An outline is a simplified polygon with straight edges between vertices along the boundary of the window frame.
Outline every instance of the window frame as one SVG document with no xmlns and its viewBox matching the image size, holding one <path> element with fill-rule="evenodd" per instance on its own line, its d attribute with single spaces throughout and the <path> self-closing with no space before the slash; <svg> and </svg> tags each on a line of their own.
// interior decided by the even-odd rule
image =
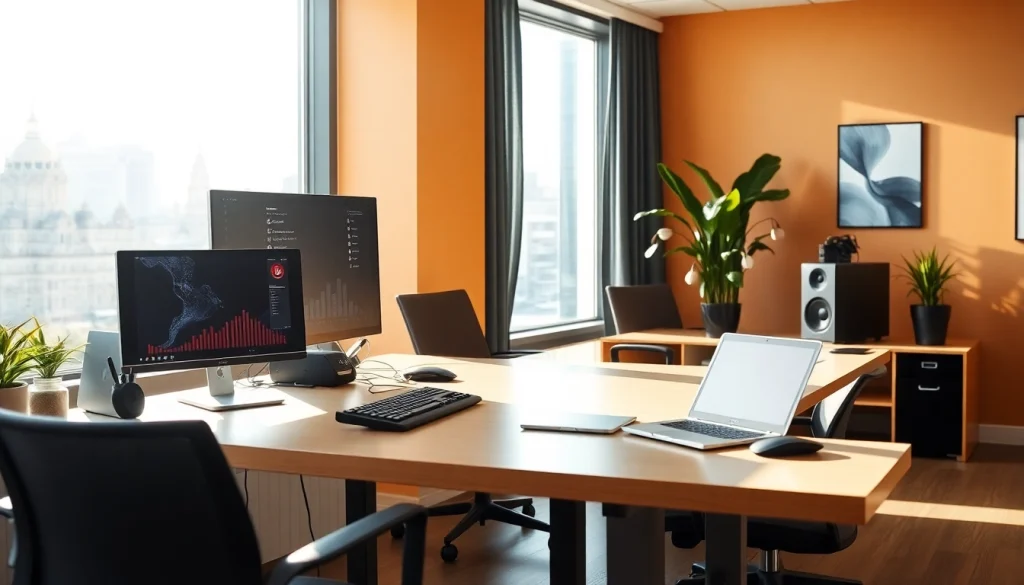
<svg viewBox="0 0 1024 585">
<path fill-rule="evenodd" d="M 610 25 L 608 20 L 560 4 L 552 0 L 519 0 L 520 21 L 546 27 L 594 41 L 596 46 L 595 79 L 595 171 L 596 266 L 595 274 L 596 296 L 594 300 L 597 311 L 597 318 L 566 321 L 555 324 L 512 331 L 510 335 L 512 349 L 544 349 L 598 338 L 605 333 L 605 304 L 603 298 L 603 273 L 600 259 L 603 247 L 603 202 L 601 198 L 601 179 L 609 84 L 608 57 Z"/>
<path fill-rule="evenodd" d="M 337 130 L 336 126 L 337 84 L 336 56 L 337 0 L 302 0 L 296 4 L 302 12 L 300 16 L 299 78 L 298 97 L 300 132 L 299 160 L 300 164 L 299 189 L 307 193 L 335 193 L 337 181 Z M 206 384 L 202 368 L 155 373 L 141 376 L 147 379 L 146 394 L 153 395 L 183 390 Z M 77 388 L 82 372 L 80 356 L 73 366 L 58 372 L 69 388 L 74 391 L 72 405 L 77 403 Z M 241 378 L 250 366 L 232 366 L 235 379 Z M 24 380 L 31 384 L 31 376 Z M 263 367 L 262 363 L 251 367 Z"/>
</svg>

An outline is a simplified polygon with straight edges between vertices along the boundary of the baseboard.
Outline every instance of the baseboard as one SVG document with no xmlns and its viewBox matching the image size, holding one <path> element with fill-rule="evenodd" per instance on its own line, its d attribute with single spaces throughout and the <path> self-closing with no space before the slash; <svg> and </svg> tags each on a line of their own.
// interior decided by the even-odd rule
<svg viewBox="0 0 1024 585">
<path fill-rule="evenodd" d="M 412 503 L 427 507 L 435 506 L 448 500 L 465 493 L 461 491 L 432 488 L 421 488 L 419 496 L 385 493 L 378 492 L 377 497 L 377 507 L 378 511 L 400 503 Z"/>
<path fill-rule="evenodd" d="M 983 443 L 1013 445 L 1020 445 L 1024 446 L 1024 426 L 995 425 L 989 424 L 983 424 L 979 426 L 979 442 Z"/>
</svg>

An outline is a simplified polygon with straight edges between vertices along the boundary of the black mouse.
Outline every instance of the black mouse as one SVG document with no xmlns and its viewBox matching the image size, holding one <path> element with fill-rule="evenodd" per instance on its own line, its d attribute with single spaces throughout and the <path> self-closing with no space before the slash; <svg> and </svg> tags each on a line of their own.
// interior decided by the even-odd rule
<svg viewBox="0 0 1024 585">
<path fill-rule="evenodd" d="M 787 457 L 812 454 L 822 449 L 823 445 L 819 442 L 799 437 L 785 436 L 767 438 L 756 441 L 750 445 L 750 450 L 757 455 L 764 457 Z"/>
<path fill-rule="evenodd" d="M 404 378 L 411 381 L 422 382 L 447 382 L 456 379 L 456 374 L 444 368 L 436 366 L 417 366 L 406 369 L 402 373 Z"/>
</svg>

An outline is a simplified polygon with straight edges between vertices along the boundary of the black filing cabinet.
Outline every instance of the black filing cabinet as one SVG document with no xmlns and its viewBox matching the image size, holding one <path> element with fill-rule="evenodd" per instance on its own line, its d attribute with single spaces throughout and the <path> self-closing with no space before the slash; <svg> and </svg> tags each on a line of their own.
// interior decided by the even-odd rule
<svg viewBox="0 0 1024 585">
<path fill-rule="evenodd" d="M 963 355 L 900 353 L 896 356 L 895 421 L 895 441 L 911 444 L 913 456 L 930 457 L 957 457 L 962 454 L 963 396 L 963 383 L 964 359 Z"/>
</svg>

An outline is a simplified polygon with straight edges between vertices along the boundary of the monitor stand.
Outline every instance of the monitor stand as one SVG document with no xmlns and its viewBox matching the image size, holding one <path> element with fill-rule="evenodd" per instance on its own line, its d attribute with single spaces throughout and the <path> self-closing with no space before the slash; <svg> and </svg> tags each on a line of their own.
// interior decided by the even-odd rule
<svg viewBox="0 0 1024 585">
<path fill-rule="evenodd" d="M 269 389 L 243 389 L 239 392 L 235 393 L 235 384 L 229 366 L 206 368 L 208 383 L 208 392 L 200 389 L 186 393 L 178 399 L 182 403 L 215 412 L 279 405 L 283 403 L 286 397 L 281 391 Z"/>
</svg>

